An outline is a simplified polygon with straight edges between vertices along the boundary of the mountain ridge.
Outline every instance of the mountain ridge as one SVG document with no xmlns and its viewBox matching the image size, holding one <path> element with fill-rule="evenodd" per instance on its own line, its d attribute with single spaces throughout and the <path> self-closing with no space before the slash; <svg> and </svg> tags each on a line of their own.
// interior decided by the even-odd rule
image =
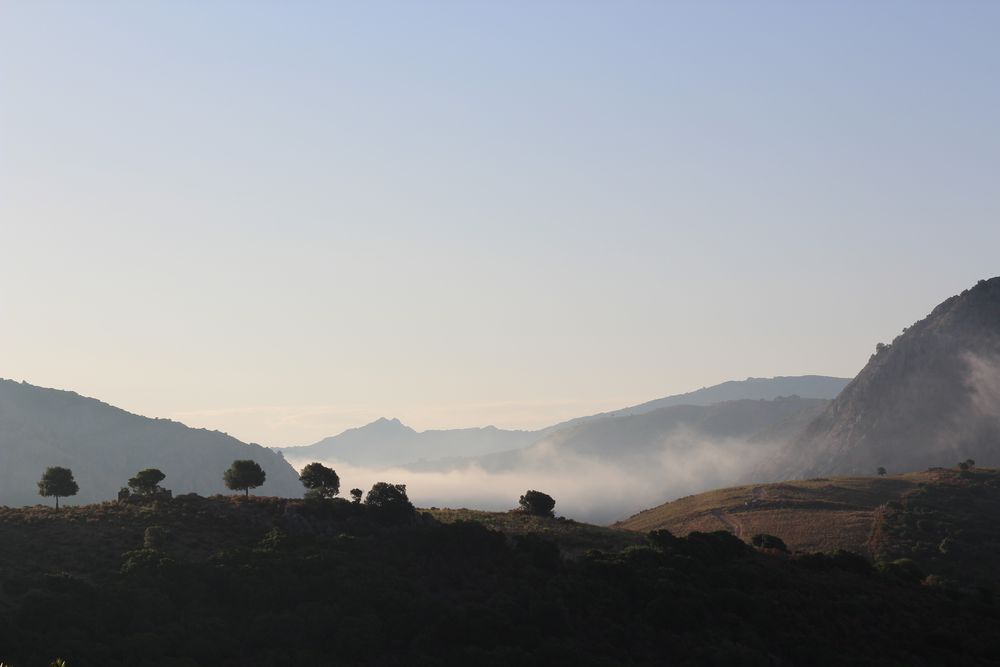
<svg viewBox="0 0 1000 667">
<path fill-rule="evenodd" d="M 895 470 L 919 470 L 972 458 L 984 465 L 1000 465 L 1000 277 L 980 281 L 973 287 L 943 301 L 930 314 L 903 330 L 890 344 L 879 344 L 864 368 L 823 413 L 807 427 L 801 436 L 756 471 L 759 479 L 791 479 L 833 474 L 871 474 L 879 465 Z"/>
<path fill-rule="evenodd" d="M 804 398 L 831 399 L 851 380 L 829 376 L 803 375 L 729 381 L 690 392 L 669 396 L 616 410 L 576 418 L 536 430 L 500 429 L 494 426 L 416 431 L 394 418 L 380 418 L 363 426 L 352 428 L 309 445 L 279 448 L 288 456 L 299 460 L 309 456 L 333 460 L 352 465 L 408 466 L 419 463 L 436 463 L 453 466 L 469 459 L 508 452 L 528 447 L 556 432 L 591 422 L 649 413 L 663 408 L 684 405 L 706 406 L 730 400 L 771 400 L 784 396 L 796 395 Z"/>
<path fill-rule="evenodd" d="M 80 487 L 79 495 L 67 500 L 71 503 L 82 503 L 113 499 L 126 481 L 142 468 L 158 467 L 168 476 L 163 485 L 177 493 L 193 492 L 205 494 L 226 492 L 221 475 L 236 458 L 248 458 L 259 462 L 267 474 L 267 479 L 258 493 L 297 496 L 303 492 L 295 471 L 280 454 L 257 444 L 244 443 L 223 432 L 192 428 L 172 420 L 142 416 L 72 391 L 46 388 L 11 380 L 0 380 L 0 504 L 34 504 L 42 501 L 35 484 L 46 467 L 58 465 L 71 468 Z"/>
</svg>

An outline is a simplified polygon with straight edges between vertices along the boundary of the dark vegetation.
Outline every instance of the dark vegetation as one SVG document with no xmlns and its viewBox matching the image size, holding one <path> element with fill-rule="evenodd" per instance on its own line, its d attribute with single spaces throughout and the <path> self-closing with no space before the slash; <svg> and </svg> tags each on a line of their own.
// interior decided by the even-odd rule
<svg viewBox="0 0 1000 667">
<path fill-rule="evenodd" d="M 166 478 L 165 474 L 158 469 L 153 468 L 149 468 L 140 471 L 132 478 L 128 479 L 128 488 L 134 493 L 145 496 L 151 495 L 164 490 L 159 484 Z"/>
<path fill-rule="evenodd" d="M 570 559 L 557 543 L 533 533 L 505 534 L 468 520 L 446 523 L 412 510 L 402 485 L 385 484 L 371 490 L 368 504 L 343 500 L 178 496 L 173 499 L 62 508 L 0 509 L 0 659 L 19 667 L 47 664 L 57 654 L 71 665 L 417 665 L 666 664 L 692 665 L 993 664 L 1000 650 L 998 603 L 983 595 L 916 583 L 904 563 L 882 574 L 860 558 L 839 554 L 792 558 L 753 548 L 726 532 L 693 533 L 681 539 L 662 529 L 646 536 L 629 534 L 638 544 L 613 553 L 592 551 Z M 516 513 L 512 515 L 572 532 L 574 523 Z"/>
<path fill-rule="evenodd" d="M 523 511 L 536 516 L 542 516 L 549 517 L 553 516 L 553 511 L 555 504 L 555 500 L 549 495 L 539 491 L 533 490 L 529 490 L 519 498 L 519 507 Z"/>
<path fill-rule="evenodd" d="M 880 508 L 872 537 L 872 555 L 875 560 L 888 562 L 904 559 L 912 560 L 920 570 L 930 576 L 930 583 L 944 587 L 979 588 L 1000 591 L 1000 530 L 1000 470 L 972 468 L 972 462 L 962 462 L 970 465 L 955 469 L 938 469 L 930 472 L 934 477 L 933 483 L 923 483 Z"/>
<path fill-rule="evenodd" d="M 258 463 L 252 460 L 236 460 L 224 474 L 224 481 L 226 488 L 233 490 L 243 490 L 246 496 L 249 496 L 249 490 L 263 485 L 266 479 L 266 473 Z"/>
<path fill-rule="evenodd" d="M 79 488 L 70 469 L 56 466 L 47 468 L 38 483 L 38 490 L 40 495 L 44 497 L 54 497 L 57 510 L 59 506 L 59 498 L 72 496 L 78 494 Z"/>
<path fill-rule="evenodd" d="M 332 498 L 339 494 L 340 480 L 336 471 L 318 462 L 314 462 L 305 466 L 300 475 L 300 480 L 307 489 L 307 497 L 316 498 Z"/>
</svg>

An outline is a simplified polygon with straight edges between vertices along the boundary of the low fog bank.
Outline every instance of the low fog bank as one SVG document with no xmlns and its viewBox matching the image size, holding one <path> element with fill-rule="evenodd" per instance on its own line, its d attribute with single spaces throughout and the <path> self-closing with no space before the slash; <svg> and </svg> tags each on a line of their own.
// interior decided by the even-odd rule
<svg viewBox="0 0 1000 667">
<path fill-rule="evenodd" d="M 544 491 L 556 498 L 556 515 L 598 524 L 608 524 L 664 502 L 695 493 L 737 483 L 762 457 L 773 451 L 773 447 L 741 440 L 726 439 L 717 441 L 687 442 L 679 449 L 675 440 L 639 460 L 632 458 L 626 463 L 614 463 L 551 449 L 536 450 L 524 458 L 514 470 L 490 471 L 475 463 L 446 471 L 416 471 L 400 467 L 381 468 L 352 466 L 330 459 L 321 461 L 338 471 L 343 496 L 354 487 L 367 491 L 376 481 L 406 484 L 410 499 L 419 507 L 460 507 L 496 511 L 516 508 L 519 496 L 529 489 Z M 298 469 L 312 461 L 295 457 L 286 452 L 289 462 Z"/>
</svg>

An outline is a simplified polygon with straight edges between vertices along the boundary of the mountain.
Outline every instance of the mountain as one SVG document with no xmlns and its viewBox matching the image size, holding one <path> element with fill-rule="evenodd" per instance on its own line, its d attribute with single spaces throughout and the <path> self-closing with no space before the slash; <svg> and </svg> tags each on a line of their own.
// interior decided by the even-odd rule
<svg viewBox="0 0 1000 667">
<path fill-rule="evenodd" d="M 799 396 L 818 399 L 832 399 L 850 380 L 840 378 L 808 375 L 801 376 L 766 378 L 748 378 L 742 381 L 732 381 L 686 393 L 662 398 L 614 411 L 577 418 L 538 430 L 504 430 L 493 427 L 441 430 L 416 431 L 395 419 L 382 418 L 365 426 L 348 430 L 310 445 L 281 448 L 286 455 L 300 462 L 308 458 L 335 461 L 351 465 L 391 467 L 406 466 L 422 470 L 436 470 L 460 468 L 490 454 L 501 453 L 500 458 L 510 455 L 511 451 L 527 447 L 565 429 L 574 428 L 583 424 L 647 413 L 674 406 L 707 406 L 727 401 L 750 400 L 772 400 L 781 396 Z M 622 440 L 616 434 L 612 440 Z"/>
<path fill-rule="evenodd" d="M 550 433 L 526 449 L 484 456 L 479 459 L 485 469 L 499 471 L 529 464 L 536 466 L 544 462 L 559 466 L 562 459 L 583 457 L 628 468 L 659 463 L 664 456 L 696 458 L 704 457 L 706 448 L 744 448 L 751 442 L 757 442 L 760 450 L 772 447 L 780 436 L 781 426 L 789 421 L 799 424 L 814 416 L 826 406 L 827 400 L 793 396 L 766 400 L 735 400 L 709 405 L 674 405 L 636 414 L 606 417 L 598 420 L 579 422 Z M 769 440 L 761 433 L 774 433 L 774 439 Z"/>
<path fill-rule="evenodd" d="M 805 431 L 757 472 L 758 479 L 785 479 L 837 474 L 870 474 L 882 465 L 892 471 L 918 470 L 971 458 L 983 465 L 1000 466 L 1000 277 L 984 281 L 937 306 L 927 317 L 908 328 L 889 345 L 880 344 L 864 369 Z"/>
<path fill-rule="evenodd" d="M 728 401 L 747 400 L 771 400 L 784 396 L 798 396 L 810 398 L 831 399 L 835 397 L 850 383 L 850 379 L 815 375 L 802 376 L 778 376 L 771 378 L 756 378 L 750 377 L 744 380 L 729 381 L 690 392 L 669 396 L 613 411 L 573 419 L 551 428 L 556 429 L 602 418 L 642 414 L 663 408 L 682 405 L 697 406 L 707 406 Z"/>
<path fill-rule="evenodd" d="M 45 388 L 0 379 L 0 505 L 20 505 L 44 502 L 37 492 L 37 482 L 47 466 L 62 466 L 71 468 L 81 491 L 69 503 L 83 503 L 114 499 L 119 489 L 139 470 L 148 467 L 159 468 L 167 475 L 163 485 L 176 493 L 195 492 L 203 495 L 227 492 L 222 481 L 223 473 L 235 459 L 254 459 L 267 473 L 266 483 L 255 492 L 264 495 L 301 496 L 303 491 L 296 472 L 278 453 L 258 445 L 247 444 L 220 432 L 191 428 L 173 421 L 142 417 L 73 392 Z"/>
<path fill-rule="evenodd" d="M 493 427 L 440 430 L 418 432 L 395 419 L 381 418 L 365 426 L 351 429 L 308 446 L 282 448 L 283 453 L 296 460 L 310 458 L 318 460 L 331 460 L 357 466 L 381 466 L 388 467 L 407 464 L 425 459 L 437 459 L 458 456 L 472 456 L 526 446 L 538 438 L 538 432 L 500 429 Z"/>
</svg>

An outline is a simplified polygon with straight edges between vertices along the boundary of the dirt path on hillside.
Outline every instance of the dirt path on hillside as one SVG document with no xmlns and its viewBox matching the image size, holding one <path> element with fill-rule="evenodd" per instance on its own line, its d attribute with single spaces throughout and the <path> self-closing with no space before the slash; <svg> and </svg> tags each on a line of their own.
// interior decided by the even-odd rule
<svg viewBox="0 0 1000 667">
<path fill-rule="evenodd" d="M 738 538 L 743 539 L 743 525 L 734 517 L 725 511 L 716 509 L 717 510 L 711 510 L 711 514 L 722 523 Z"/>
</svg>

